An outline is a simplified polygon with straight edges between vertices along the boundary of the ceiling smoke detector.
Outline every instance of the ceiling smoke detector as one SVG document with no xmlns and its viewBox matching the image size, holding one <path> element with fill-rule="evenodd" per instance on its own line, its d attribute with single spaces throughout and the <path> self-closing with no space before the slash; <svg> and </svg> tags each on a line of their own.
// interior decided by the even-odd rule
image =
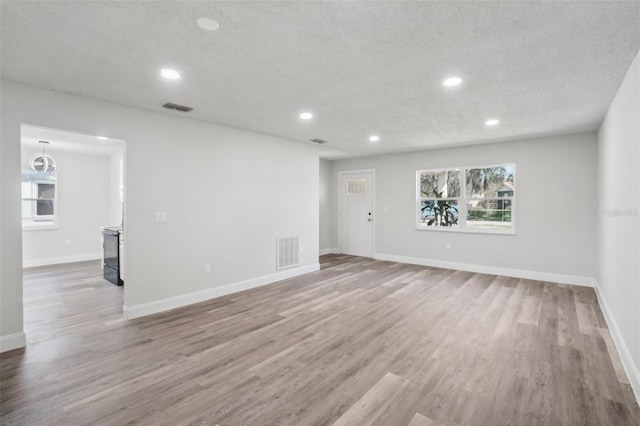
<svg viewBox="0 0 640 426">
<path fill-rule="evenodd" d="M 183 112 L 189 112 L 193 110 L 193 108 L 191 107 L 181 105 L 173 103 L 164 103 L 166 104 L 162 105 L 164 108 L 176 110 Z"/>
<path fill-rule="evenodd" d="M 311 142 L 318 144 L 327 144 L 328 142 L 327 140 L 319 139 L 320 138 L 316 138 L 314 139 L 310 139 Z"/>
<path fill-rule="evenodd" d="M 197 22 L 198 26 L 203 29 L 209 31 L 213 31 L 218 30 L 220 26 L 218 22 L 211 18 L 207 17 L 202 17 L 197 20 Z"/>
</svg>

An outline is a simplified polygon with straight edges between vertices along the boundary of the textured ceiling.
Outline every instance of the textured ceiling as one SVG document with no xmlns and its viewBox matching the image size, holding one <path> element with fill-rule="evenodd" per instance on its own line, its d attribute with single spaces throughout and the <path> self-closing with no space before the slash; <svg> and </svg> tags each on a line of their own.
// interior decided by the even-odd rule
<svg viewBox="0 0 640 426">
<path fill-rule="evenodd" d="M 163 110 L 160 105 L 169 101 L 195 107 L 190 117 L 305 142 L 314 137 L 329 140 L 322 155 L 328 159 L 595 129 L 600 123 L 640 45 L 640 2 L 240 2 L 175 1 L 171 2 L 53 1 L 46 2 L 2 1 L 1 22 L 2 77 L 34 85 L 171 114 L 181 113 Z M 196 26 L 197 17 L 209 16 L 220 22 L 220 30 L 208 33 Z M 182 72 L 183 79 L 171 82 L 158 76 L 161 67 L 172 67 Z M 455 74 L 465 79 L 461 87 L 444 89 L 442 79 Z M 302 110 L 314 112 L 314 120 L 302 123 L 297 116 Z M 486 128 L 484 121 L 495 116 L 502 121 L 498 127 Z M 368 143 L 368 135 L 376 133 L 382 138 L 377 144 Z"/>
</svg>

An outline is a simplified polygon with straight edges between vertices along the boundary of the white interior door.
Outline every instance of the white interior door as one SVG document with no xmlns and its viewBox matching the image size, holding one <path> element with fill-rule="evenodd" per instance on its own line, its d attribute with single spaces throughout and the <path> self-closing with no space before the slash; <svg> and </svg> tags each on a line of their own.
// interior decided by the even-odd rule
<svg viewBox="0 0 640 426">
<path fill-rule="evenodd" d="M 340 175 L 340 195 L 341 199 L 340 226 L 340 246 L 341 253 L 372 258 L 373 248 L 373 172 L 364 172 L 362 173 L 346 173 Z"/>
</svg>

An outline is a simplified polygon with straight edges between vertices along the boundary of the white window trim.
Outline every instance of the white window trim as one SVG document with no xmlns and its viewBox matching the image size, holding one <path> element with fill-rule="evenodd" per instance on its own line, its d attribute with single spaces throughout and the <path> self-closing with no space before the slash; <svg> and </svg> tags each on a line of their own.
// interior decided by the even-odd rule
<svg viewBox="0 0 640 426">
<path fill-rule="evenodd" d="M 57 230 L 61 228 L 59 226 L 56 221 L 56 223 L 51 223 L 43 224 L 33 223 L 23 224 L 22 230 L 25 231 L 38 231 L 53 230 Z"/>
<path fill-rule="evenodd" d="M 486 234 L 499 235 L 516 235 L 516 196 L 514 190 L 514 196 L 508 199 L 511 201 L 511 229 L 469 228 L 466 227 L 466 219 L 462 219 L 465 226 L 452 227 L 426 226 L 422 225 L 421 210 L 422 198 L 420 188 L 420 177 L 423 172 L 430 172 L 456 170 L 460 170 L 460 197 L 446 197 L 445 199 L 458 200 L 458 216 L 466 218 L 467 211 L 467 202 L 473 198 L 466 198 L 466 170 L 471 169 L 499 167 L 513 167 L 514 173 L 514 187 L 517 188 L 517 163 L 501 163 L 486 165 L 479 165 L 457 166 L 442 168 L 422 169 L 416 170 L 416 192 L 415 215 L 415 229 L 421 231 L 449 232 L 458 233 Z M 498 197 L 490 197 L 492 199 Z"/>
<path fill-rule="evenodd" d="M 56 175 L 56 179 L 52 181 L 43 179 L 38 179 L 31 182 L 32 185 L 37 185 L 40 183 L 52 183 L 55 185 L 53 203 L 54 214 L 49 216 L 37 216 L 33 213 L 29 222 L 25 222 L 23 218 L 22 225 L 22 231 L 30 231 L 53 230 L 59 229 L 59 225 L 58 218 L 59 220 L 58 203 L 58 179 Z M 38 200 L 36 199 L 31 199 L 32 205 L 32 212 L 35 212 L 37 208 L 36 204 Z M 31 193 L 34 193 L 33 189 Z"/>
</svg>

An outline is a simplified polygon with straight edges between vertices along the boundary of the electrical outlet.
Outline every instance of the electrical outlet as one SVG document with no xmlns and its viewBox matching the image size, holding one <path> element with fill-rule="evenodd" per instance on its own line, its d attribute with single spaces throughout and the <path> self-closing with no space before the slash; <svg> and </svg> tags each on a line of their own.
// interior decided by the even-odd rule
<svg viewBox="0 0 640 426">
<path fill-rule="evenodd" d="M 447 249 L 451 249 L 451 244 L 450 242 L 446 242 L 445 244 L 445 248 Z"/>
<path fill-rule="evenodd" d="M 71 245 L 72 243 L 71 239 L 69 238 L 70 239 L 66 239 L 66 245 Z"/>
<path fill-rule="evenodd" d="M 303 247 L 300 247 L 299 250 L 299 254 L 302 255 L 304 250 Z"/>
<path fill-rule="evenodd" d="M 167 222 L 167 217 L 166 212 L 162 211 L 157 211 L 159 212 L 155 212 L 155 222 L 158 223 L 163 223 Z"/>
<path fill-rule="evenodd" d="M 211 263 L 207 262 L 206 264 L 205 262 L 205 271 L 206 273 L 211 272 Z"/>
</svg>

